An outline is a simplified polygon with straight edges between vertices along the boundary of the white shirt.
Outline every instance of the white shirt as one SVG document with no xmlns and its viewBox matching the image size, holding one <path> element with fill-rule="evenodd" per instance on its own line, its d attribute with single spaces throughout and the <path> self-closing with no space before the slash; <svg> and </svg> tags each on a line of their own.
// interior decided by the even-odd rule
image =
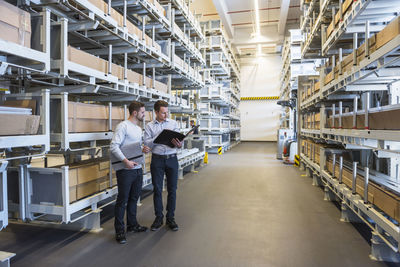
<svg viewBox="0 0 400 267">
<path fill-rule="evenodd" d="M 179 132 L 179 130 L 178 123 L 174 120 L 170 119 L 166 119 L 166 121 L 160 122 L 156 120 L 153 121 L 148 123 L 145 128 L 144 138 L 144 142 L 146 146 L 150 147 L 152 149 L 152 153 L 160 155 L 166 155 L 173 154 L 177 153 L 177 148 L 172 148 L 166 145 L 159 144 L 155 144 L 153 143 L 155 139 L 162 131 L 162 130 L 167 129 Z"/>
<path fill-rule="evenodd" d="M 111 153 L 121 161 L 123 161 L 126 157 L 122 152 L 120 148 L 125 145 L 133 143 L 142 142 L 142 131 L 141 127 L 140 127 L 129 120 L 125 120 L 118 124 L 115 131 L 110 145 L 110 149 Z M 137 165 L 132 169 L 138 169 L 142 168 L 142 165 Z"/>
</svg>

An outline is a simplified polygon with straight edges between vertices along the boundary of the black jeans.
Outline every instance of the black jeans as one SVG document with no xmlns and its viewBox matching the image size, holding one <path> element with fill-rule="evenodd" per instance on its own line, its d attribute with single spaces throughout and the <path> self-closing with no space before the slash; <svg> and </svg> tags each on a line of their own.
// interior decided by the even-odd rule
<svg viewBox="0 0 400 267">
<path fill-rule="evenodd" d="M 176 195 L 178 175 L 178 170 L 179 166 L 178 161 L 176 156 L 171 158 L 166 159 L 157 157 L 153 155 L 151 163 L 151 171 L 153 187 L 154 187 L 153 199 L 155 215 L 157 217 L 163 217 L 163 213 L 162 192 L 163 186 L 164 174 L 166 175 L 167 183 L 167 190 L 168 194 L 167 201 L 167 211 L 166 218 L 174 218 L 175 214 L 176 202 Z"/>
<path fill-rule="evenodd" d="M 137 210 L 137 202 L 140 196 L 142 188 L 143 180 L 143 173 L 142 169 L 138 169 L 128 170 L 123 169 L 116 172 L 118 189 L 118 194 L 115 206 L 115 220 L 114 225 L 116 233 L 124 233 L 125 229 L 124 220 L 125 210 L 127 210 L 127 226 L 133 226 L 137 224 L 136 214 Z"/>
</svg>

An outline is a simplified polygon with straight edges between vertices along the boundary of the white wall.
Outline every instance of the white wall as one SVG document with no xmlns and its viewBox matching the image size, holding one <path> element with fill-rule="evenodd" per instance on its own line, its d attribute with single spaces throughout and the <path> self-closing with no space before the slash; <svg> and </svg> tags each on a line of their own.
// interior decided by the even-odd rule
<svg viewBox="0 0 400 267">
<path fill-rule="evenodd" d="M 265 55 L 256 59 L 252 58 L 241 58 L 241 97 L 264 96 L 279 96 L 279 83 L 281 63 L 281 59 L 279 55 Z M 279 126 L 279 120 L 280 106 L 276 104 L 277 100 L 262 100 L 256 101 L 241 101 L 240 105 L 241 119 L 241 139 L 244 141 L 277 141 L 277 130 Z"/>
</svg>

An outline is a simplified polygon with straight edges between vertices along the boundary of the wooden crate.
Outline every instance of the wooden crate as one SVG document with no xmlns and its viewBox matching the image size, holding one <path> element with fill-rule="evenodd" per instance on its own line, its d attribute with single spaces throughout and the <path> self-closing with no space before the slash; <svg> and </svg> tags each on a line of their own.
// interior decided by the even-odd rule
<svg viewBox="0 0 400 267">
<path fill-rule="evenodd" d="M 381 31 L 380 32 L 376 34 L 376 48 L 378 49 L 400 34 L 400 17 L 397 17 L 388 25 Z"/>
</svg>

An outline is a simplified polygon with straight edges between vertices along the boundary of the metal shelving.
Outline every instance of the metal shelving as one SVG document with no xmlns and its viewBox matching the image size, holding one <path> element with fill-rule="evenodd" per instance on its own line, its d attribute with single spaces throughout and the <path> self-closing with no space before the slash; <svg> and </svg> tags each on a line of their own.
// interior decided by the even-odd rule
<svg viewBox="0 0 400 267">
<path fill-rule="evenodd" d="M 208 152 L 215 153 L 219 150 L 226 151 L 235 144 L 240 141 L 240 114 L 238 109 L 240 100 L 240 70 L 238 62 L 230 43 L 224 31 L 220 20 L 212 20 L 201 23 L 205 29 L 206 39 L 200 44 L 206 53 L 206 60 L 207 64 L 203 72 L 206 85 L 199 92 L 200 103 L 198 105 L 200 116 L 199 120 L 200 124 L 201 137 L 205 142 Z"/>
<path fill-rule="evenodd" d="M 100 0 L 71 0 L 54 3 L 38 0 L 23 3 L 30 9 L 32 25 L 36 27 L 32 34 L 32 49 L 0 40 L 0 55 L 7 55 L 2 57 L 0 76 L 10 82 L 9 94 L 4 95 L 8 99 L 41 98 L 41 134 L 33 136 L 0 136 L 0 148 L 29 147 L 38 152 L 38 146 L 43 146 L 39 153 L 25 157 L 40 156 L 50 150 L 54 153 L 63 154 L 72 162 L 84 154 L 96 158 L 95 153 L 107 151 L 109 141 L 112 137 L 113 107 L 125 105 L 133 100 L 144 101 L 149 108 L 156 100 L 163 99 L 170 103 L 171 112 L 196 116 L 196 102 L 197 94 L 193 93 L 205 85 L 202 69 L 206 62 L 204 54 L 199 45 L 204 38 L 200 24 L 190 11 L 185 2 L 178 0 L 164 2 L 164 7 L 156 1 L 141 0 L 134 2 L 124 0 L 120 1 L 104 2 Z M 50 221 L 69 224 L 86 219 L 94 229 L 99 226 L 99 212 L 103 206 L 108 205 L 114 201 L 118 189 L 113 185 L 110 168 L 110 184 L 105 189 L 76 201 L 70 203 L 68 195 L 68 165 L 61 168 L 33 168 L 22 161 L 12 165 L 17 166 L 20 201 L 11 205 L 11 210 L 20 214 L 20 219 L 27 220 Z M 69 131 L 68 100 L 104 105 L 108 110 L 108 131 L 76 133 Z M 178 154 L 181 169 L 189 167 L 204 157 L 204 149 L 190 152 L 186 150 Z M 53 190 L 61 193 L 48 203 L 42 199 L 46 192 L 39 189 L 42 182 L 47 179 L 54 181 Z M 60 130 L 50 133 L 50 114 L 60 122 Z M 144 178 L 144 187 L 151 183 L 150 177 L 147 173 Z M 1 161 L 17 160 L 6 155 Z M 182 132 L 189 130 L 186 125 Z M 16 171 L 9 167 L 9 172 Z M 4 209 L 2 203 L 0 212 Z"/>
<path fill-rule="evenodd" d="M 11 100 L 36 99 L 40 104 L 40 110 L 38 114 L 40 117 L 40 126 L 39 133 L 35 135 L 24 135 L 4 136 L 0 136 L 0 149 L 7 149 L 11 148 L 22 147 L 41 146 L 40 153 L 46 153 L 50 148 L 50 91 L 45 89 L 39 93 L 17 94 L 11 94 L 5 96 L 5 100 Z M 4 159 L 4 158 L 0 158 L 0 161 Z M 7 159 L 6 155 L 5 159 Z"/>
<path fill-rule="evenodd" d="M 359 1 L 355 1 L 341 18 L 338 24 L 329 36 L 322 39 L 322 54 L 324 55 L 334 48 L 337 48 L 344 45 L 338 45 L 339 40 L 349 40 L 351 45 L 354 33 L 364 33 L 366 22 L 370 25 L 370 32 L 378 32 L 384 28 L 386 23 L 396 17 L 396 13 L 400 11 L 397 1 L 389 0 L 361 0 Z"/>
<path fill-rule="evenodd" d="M 309 32 L 302 50 L 302 58 L 316 55 L 329 57 L 320 69 L 320 75 L 303 76 L 299 81 L 298 98 L 300 110 L 299 119 L 299 131 L 303 142 L 310 140 L 315 144 L 323 145 L 320 152 L 311 150 L 312 158 L 306 155 L 310 150 L 307 146 L 301 155 L 301 160 L 308 170 L 309 175 L 313 177 L 313 184 L 325 186 L 326 198 L 331 199 L 330 194 L 336 195 L 342 203 L 342 216 L 352 216 L 366 223 L 373 230 L 372 255 L 378 259 L 399 261 L 399 244 L 400 236 L 397 222 L 361 196 L 355 193 L 354 189 L 340 183 L 335 175 L 331 175 L 325 168 L 328 156 L 346 151 L 352 153 L 352 160 L 368 170 L 368 174 L 362 170 L 355 171 L 363 176 L 367 175 L 366 184 L 370 181 L 399 194 L 397 183 L 400 145 L 399 129 L 390 126 L 390 121 L 382 127 L 376 122 L 379 116 L 389 116 L 398 109 L 400 67 L 398 63 L 399 59 L 400 35 L 387 25 L 393 20 L 397 24 L 398 4 L 391 0 L 359 1 L 321 1 L 316 17 L 303 20 L 302 29 Z M 303 5 L 312 9 L 313 0 L 310 5 Z"/>
<path fill-rule="evenodd" d="M 0 164 L 0 230 L 8 226 L 8 207 L 7 176 L 7 169 L 8 161 L 1 161 Z"/>
</svg>

